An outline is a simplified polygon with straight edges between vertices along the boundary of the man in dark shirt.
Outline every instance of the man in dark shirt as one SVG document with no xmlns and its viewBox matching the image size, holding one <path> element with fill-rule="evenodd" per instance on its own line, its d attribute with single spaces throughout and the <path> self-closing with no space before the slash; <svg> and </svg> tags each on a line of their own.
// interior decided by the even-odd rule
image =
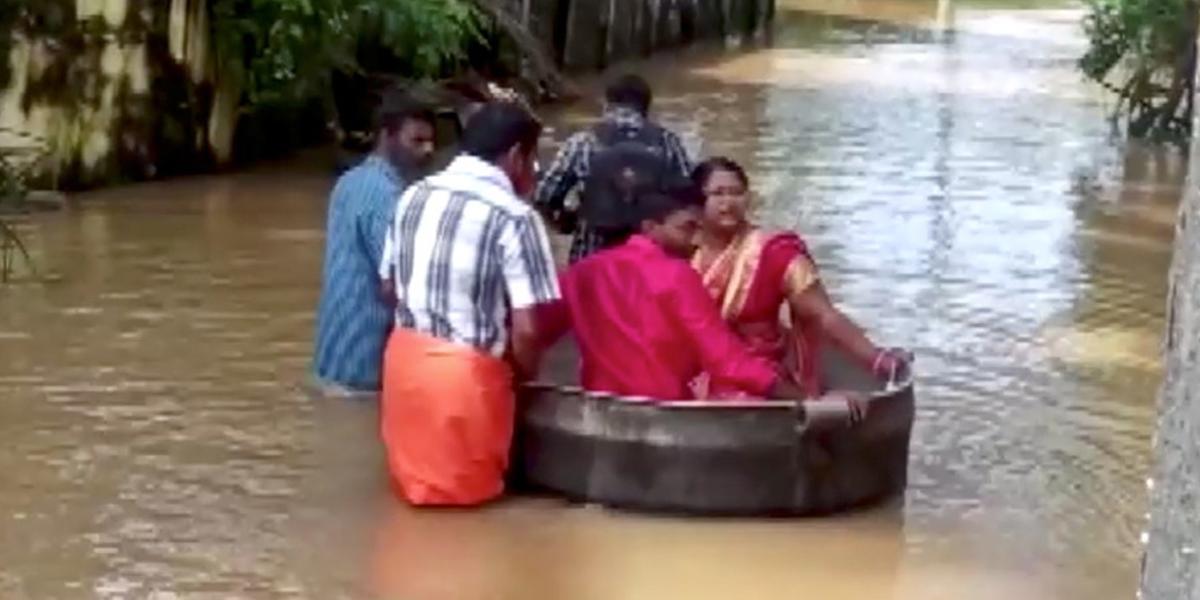
<svg viewBox="0 0 1200 600">
<path fill-rule="evenodd" d="M 564 208 L 566 197 L 578 186 L 586 186 L 592 172 L 591 168 L 597 155 L 604 151 L 610 140 L 604 138 L 641 140 L 656 154 L 660 156 L 670 175 L 689 176 L 692 166 L 682 143 L 676 134 L 652 122 L 648 117 L 652 101 L 652 92 L 648 83 L 637 75 L 625 75 L 615 80 L 607 89 L 605 110 L 598 125 L 572 135 L 561 148 L 553 162 L 541 178 L 534 199 L 534 204 L 553 221 L 561 223 L 573 221 L 578 215 Z M 616 238 L 596 229 L 584 219 L 575 230 L 569 259 L 573 263 L 600 249 L 623 241 L 623 235 Z"/>
</svg>

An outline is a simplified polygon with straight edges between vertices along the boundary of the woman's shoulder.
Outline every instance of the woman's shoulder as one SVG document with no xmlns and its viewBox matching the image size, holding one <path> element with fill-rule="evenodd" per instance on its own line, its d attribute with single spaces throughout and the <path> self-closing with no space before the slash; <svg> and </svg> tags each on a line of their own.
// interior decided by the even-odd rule
<svg viewBox="0 0 1200 600">
<path fill-rule="evenodd" d="M 764 251 L 791 251 L 805 256 L 809 255 L 807 243 L 799 233 L 792 231 L 760 228 L 754 230 L 754 235 L 759 236 L 760 242 Z"/>
</svg>

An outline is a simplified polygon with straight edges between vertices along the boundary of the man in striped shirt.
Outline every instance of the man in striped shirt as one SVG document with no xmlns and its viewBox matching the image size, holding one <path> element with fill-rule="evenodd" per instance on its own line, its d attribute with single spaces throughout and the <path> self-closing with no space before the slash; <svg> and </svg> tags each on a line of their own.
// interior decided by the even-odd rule
<svg viewBox="0 0 1200 600">
<path fill-rule="evenodd" d="M 414 101 L 397 89 L 385 97 L 378 114 L 379 127 L 375 151 L 360 164 L 340 177 L 331 195 L 328 211 L 325 257 L 314 344 L 313 374 L 323 392 L 330 395 L 375 397 L 380 389 L 384 343 L 391 326 L 392 310 L 381 295 L 377 268 L 396 200 L 408 182 L 418 176 L 432 155 L 434 143 L 434 112 L 428 107 Z"/>
<path fill-rule="evenodd" d="M 515 416 L 514 380 L 536 375 L 539 348 L 534 317 L 535 307 L 560 297 L 548 236 L 536 211 L 522 199 L 535 187 L 533 164 L 541 126 L 528 112 L 513 103 L 487 103 L 469 121 L 460 146 L 462 153 L 444 170 L 412 186 L 400 198 L 386 243 L 380 273 L 396 299 L 395 326 L 385 353 L 381 427 L 393 482 L 404 499 L 416 505 L 474 505 L 501 494 Z"/>
</svg>

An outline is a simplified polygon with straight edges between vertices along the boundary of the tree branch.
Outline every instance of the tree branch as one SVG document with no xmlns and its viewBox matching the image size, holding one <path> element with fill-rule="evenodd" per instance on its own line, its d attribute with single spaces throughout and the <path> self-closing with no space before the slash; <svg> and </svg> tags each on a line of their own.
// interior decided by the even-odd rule
<svg viewBox="0 0 1200 600">
<path fill-rule="evenodd" d="M 555 98 L 571 98 L 579 96 L 578 92 L 560 71 L 553 60 L 548 54 L 544 46 L 517 18 L 510 14 L 500 5 L 499 0 L 471 0 L 479 9 L 494 20 L 499 27 L 517 46 L 528 61 L 533 72 L 534 83 L 544 88 L 546 93 Z"/>
</svg>

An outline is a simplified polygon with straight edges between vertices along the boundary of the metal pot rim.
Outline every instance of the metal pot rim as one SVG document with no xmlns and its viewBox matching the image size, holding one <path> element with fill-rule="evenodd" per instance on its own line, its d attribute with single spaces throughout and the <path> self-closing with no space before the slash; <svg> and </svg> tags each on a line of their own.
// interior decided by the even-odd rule
<svg viewBox="0 0 1200 600">
<path fill-rule="evenodd" d="M 600 400 L 616 402 L 624 404 L 644 406 L 648 408 L 668 410 L 719 409 L 758 409 L 795 410 L 797 402 L 789 400 L 678 400 L 664 401 L 642 396 L 628 396 L 605 392 L 590 391 L 578 386 L 562 385 L 538 381 L 523 384 L 523 388 L 532 391 L 549 391 L 584 397 L 589 400 Z M 872 402 L 885 401 L 911 391 L 914 386 L 913 376 L 909 376 L 905 381 L 895 383 L 894 387 L 870 393 L 867 398 Z"/>
</svg>

